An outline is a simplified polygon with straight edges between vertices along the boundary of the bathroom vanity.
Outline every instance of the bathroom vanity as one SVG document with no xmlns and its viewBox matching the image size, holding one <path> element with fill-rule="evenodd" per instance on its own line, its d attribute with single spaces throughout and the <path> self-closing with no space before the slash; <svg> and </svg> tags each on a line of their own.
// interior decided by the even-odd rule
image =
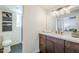
<svg viewBox="0 0 79 59">
<path fill-rule="evenodd" d="M 75 38 L 68 35 L 63 35 L 52 33 L 40 33 L 39 36 L 39 47 L 40 45 L 39 49 L 40 47 L 40 52 L 43 53 L 79 53 L 79 38 Z"/>
<path fill-rule="evenodd" d="M 45 29 L 41 30 L 44 31 L 40 33 L 39 36 L 39 44 L 40 48 L 39 46 L 40 52 L 47 53 L 79 53 L 79 10 L 73 10 L 75 11 L 70 11 L 70 13 L 68 14 L 64 13 L 66 14 L 61 15 L 57 16 L 59 15 L 55 15 L 55 17 L 52 15 L 53 16 L 47 15 Z"/>
</svg>

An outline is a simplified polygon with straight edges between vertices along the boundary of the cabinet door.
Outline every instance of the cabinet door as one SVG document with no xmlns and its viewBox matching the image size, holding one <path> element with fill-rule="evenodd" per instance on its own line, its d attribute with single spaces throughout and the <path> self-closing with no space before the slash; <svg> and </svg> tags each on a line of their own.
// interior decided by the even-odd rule
<svg viewBox="0 0 79 59">
<path fill-rule="evenodd" d="M 48 36 L 47 35 L 46 47 L 46 52 L 49 53 L 54 53 L 55 51 L 55 38 Z"/>
<path fill-rule="evenodd" d="M 47 40 L 46 52 L 49 53 L 54 53 L 55 52 L 54 49 L 54 42 L 50 41 L 52 40 Z"/>
<path fill-rule="evenodd" d="M 55 44 L 55 53 L 64 53 L 64 40 L 58 39 L 56 39 Z"/>
<path fill-rule="evenodd" d="M 47 44 L 46 42 L 47 45 L 46 52 L 51 53 L 64 53 L 64 40 L 62 40 L 58 38 L 47 36 Z"/>
<path fill-rule="evenodd" d="M 45 53 L 46 51 L 46 36 L 41 34 L 39 34 L 39 46 L 40 52 Z"/>
<path fill-rule="evenodd" d="M 68 53 L 79 53 L 79 43 L 69 42 L 71 41 L 65 41 L 65 52 Z"/>
</svg>

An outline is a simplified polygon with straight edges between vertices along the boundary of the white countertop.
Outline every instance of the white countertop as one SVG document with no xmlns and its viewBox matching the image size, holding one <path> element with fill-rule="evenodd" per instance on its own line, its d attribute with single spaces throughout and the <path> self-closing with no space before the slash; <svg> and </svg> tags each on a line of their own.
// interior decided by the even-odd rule
<svg viewBox="0 0 79 59">
<path fill-rule="evenodd" d="M 65 40 L 74 42 L 79 43 L 79 38 L 72 37 L 70 34 L 66 34 L 60 35 L 62 34 L 50 33 L 42 32 L 39 34 L 42 34 L 54 37 L 59 38 L 63 40 Z"/>
</svg>

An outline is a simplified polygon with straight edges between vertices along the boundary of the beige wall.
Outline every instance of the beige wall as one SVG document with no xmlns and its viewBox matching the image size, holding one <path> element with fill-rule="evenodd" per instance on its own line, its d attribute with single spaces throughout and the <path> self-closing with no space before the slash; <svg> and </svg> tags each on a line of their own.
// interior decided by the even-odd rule
<svg viewBox="0 0 79 59">
<path fill-rule="evenodd" d="M 23 52 L 39 52 L 39 37 L 38 36 L 39 32 L 43 31 L 44 30 L 46 26 L 45 27 L 46 23 L 46 15 L 44 11 L 43 12 L 43 8 L 42 10 L 41 8 L 37 6 L 33 6 L 29 5 L 30 6 L 24 6 L 24 13 L 23 26 Z"/>
</svg>

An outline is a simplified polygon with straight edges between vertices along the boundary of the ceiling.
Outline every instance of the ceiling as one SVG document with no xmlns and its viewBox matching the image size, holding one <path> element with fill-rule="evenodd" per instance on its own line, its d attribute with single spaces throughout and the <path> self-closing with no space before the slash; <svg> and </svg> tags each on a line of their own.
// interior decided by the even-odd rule
<svg viewBox="0 0 79 59">
<path fill-rule="evenodd" d="M 62 8 L 68 5 L 42 5 L 39 7 L 43 8 L 43 9 L 48 11 L 55 10 L 59 8 Z"/>
</svg>

